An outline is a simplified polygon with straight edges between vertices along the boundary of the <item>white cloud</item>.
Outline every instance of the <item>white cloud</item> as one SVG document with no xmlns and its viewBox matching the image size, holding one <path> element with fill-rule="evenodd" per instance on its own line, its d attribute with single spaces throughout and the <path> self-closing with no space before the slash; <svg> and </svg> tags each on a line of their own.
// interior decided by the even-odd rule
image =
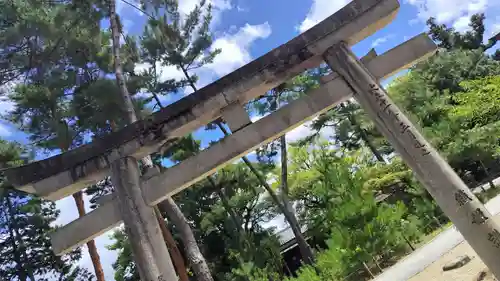
<svg viewBox="0 0 500 281">
<path fill-rule="evenodd" d="M 0 123 L 0 137 L 4 138 L 8 137 L 12 135 L 12 133 L 9 129 L 8 127 L 3 124 Z"/>
<path fill-rule="evenodd" d="M 465 31 L 469 28 L 470 18 L 468 15 L 458 18 L 453 24 L 453 28 L 454 28 L 458 31 L 463 32 L 461 31 Z"/>
<path fill-rule="evenodd" d="M 192 72 L 191 74 L 196 74 L 199 78 L 196 84 L 198 88 L 202 87 L 212 82 L 216 78 L 222 76 L 251 61 L 252 57 L 249 49 L 255 40 L 266 38 L 271 34 L 271 27 L 267 21 L 265 23 L 256 25 L 246 24 L 242 27 L 231 26 L 227 29 L 229 30 L 217 35 L 211 47 L 212 50 L 217 49 L 221 49 L 222 53 L 215 58 L 212 64 L 207 65 Z M 159 73 L 159 81 L 163 81 L 167 79 L 183 79 L 184 75 L 182 71 L 173 66 L 163 66 L 157 63 L 157 69 Z M 220 12 L 234 8 L 229 0 L 211 0 L 214 10 L 214 17 Z M 187 13 L 191 11 L 200 0 L 186 0 L 179 3 L 179 10 L 183 13 Z M 148 63 L 136 64 L 135 71 L 140 72 L 151 67 Z M 184 91 L 185 95 L 190 94 L 193 90 L 187 86 Z"/>
<path fill-rule="evenodd" d="M 298 28 L 301 33 L 305 31 L 326 18 L 334 13 L 339 10 L 350 2 L 350 0 L 339 0 L 335 1 L 327 0 L 313 0 L 313 4 L 310 9 L 306 17 L 303 21 Z"/>
<path fill-rule="evenodd" d="M 156 65 L 157 70 L 158 82 L 162 82 L 167 80 L 170 79 L 174 79 L 179 80 L 184 78 L 185 77 L 182 71 L 175 66 L 170 65 L 166 66 L 162 65 L 161 63 L 157 62 Z M 135 65 L 134 72 L 139 73 L 146 71 L 153 66 L 149 63 L 139 63 Z"/>
<path fill-rule="evenodd" d="M 271 33 L 271 26 L 267 22 L 257 25 L 253 25 L 247 24 L 240 28 L 230 28 L 233 32 L 223 33 L 220 37 L 216 38 L 211 47 L 212 50 L 217 49 L 221 49 L 221 53 L 216 57 L 212 63 L 194 71 L 192 74 L 196 74 L 199 78 L 195 86 L 201 87 L 213 81 L 216 76 L 220 77 L 251 61 L 252 57 L 249 49 L 255 40 L 267 38 Z M 164 66 L 157 62 L 158 80 L 163 81 L 170 79 L 174 79 L 179 80 L 185 77 L 182 71 L 174 66 Z M 150 68 L 152 64 L 146 63 L 140 63 L 136 65 L 134 70 L 139 73 Z M 193 90 L 187 86 L 184 94 L 190 94 Z"/>
<path fill-rule="evenodd" d="M 485 24 L 486 28 L 485 35 L 488 39 L 494 36 L 500 32 L 500 10 L 495 17 L 488 17 Z"/>
<path fill-rule="evenodd" d="M 438 23 L 450 23 L 459 30 L 463 30 L 467 28 L 468 21 L 465 20 L 475 13 L 485 12 L 489 6 L 493 6 L 493 3 L 488 0 L 407 0 L 408 3 L 416 7 L 418 11 L 418 19 L 424 23 L 429 17 L 434 17 Z"/>
<path fill-rule="evenodd" d="M 14 103 L 7 98 L 7 96 L 13 92 L 15 88 L 22 81 L 12 81 L 0 86 L 0 95 L 3 97 L 0 97 L 0 114 L 4 114 L 14 109 Z"/>
<path fill-rule="evenodd" d="M 11 101 L 6 98 L 2 98 L 4 99 L 0 99 L 0 115 L 11 111 L 14 110 L 15 106 L 15 104 Z"/>
<path fill-rule="evenodd" d="M 239 29 L 235 34 L 226 33 L 215 40 L 212 46 L 212 49 L 221 49 L 222 53 L 217 56 L 212 64 L 205 66 L 209 69 L 215 72 L 218 76 L 222 76 L 247 63 L 251 61 L 252 57 L 251 57 L 249 49 L 254 40 L 267 38 L 271 33 L 271 27 L 268 22 L 258 25 L 253 25 L 247 24 Z"/>
<path fill-rule="evenodd" d="M 386 42 L 394 37 L 394 34 L 390 34 L 385 36 L 384 36 L 376 39 L 372 42 L 371 47 L 374 48 Z"/>
<path fill-rule="evenodd" d="M 491 35 L 494 35 L 500 32 L 500 22 L 495 24 L 492 27 Z"/>
<path fill-rule="evenodd" d="M 8 95 L 13 92 L 16 86 L 19 82 L 20 81 L 12 81 L 0 86 L 0 95 L 4 96 L 0 98 L 0 116 L 1 116 L 8 113 L 9 112 L 13 111 L 15 107 L 15 104 L 7 98 Z M 5 138 L 12 136 L 13 132 L 8 126 L 2 123 L 0 123 L 0 137 Z"/>
<path fill-rule="evenodd" d="M 310 127 L 312 121 L 308 121 L 294 129 L 290 131 L 286 134 L 286 138 L 288 143 L 296 142 L 305 138 L 315 133 L 314 132 Z"/>
</svg>

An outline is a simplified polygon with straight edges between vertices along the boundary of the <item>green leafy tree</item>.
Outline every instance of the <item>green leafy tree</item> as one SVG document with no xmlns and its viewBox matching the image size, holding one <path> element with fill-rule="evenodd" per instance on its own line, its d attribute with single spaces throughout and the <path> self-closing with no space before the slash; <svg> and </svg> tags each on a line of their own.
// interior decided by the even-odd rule
<svg viewBox="0 0 500 281">
<path fill-rule="evenodd" d="M 457 31 L 452 27 L 448 27 L 443 24 L 437 24 L 435 18 L 431 18 L 426 21 L 429 28 L 429 32 L 432 38 L 439 43 L 438 46 L 449 50 L 454 49 L 460 49 L 473 50 L 481 48 L 484 48 L 483 39 L 485 29 L 484 24 L 485 17 L 484 14 L 475 14 L 471 16 L 469 26 L 472 30 L 464 32 L 463 34 Z"/>
<path fill-rule="evenodd" d="M 249 169 L 243 164 L 239 164 L 231 165 L 219 171 L 212 178 L 216 186 L 207 180 L 201 181 L 177 196 L 176 200 L 191 224 L 196 238 L 204 253 L 206 259 L 214 273 L 214 278 L 218 280 L 249 280 L 244 272 L 251 272 L 264 270 L 278 273 L 281 269 L 281 259 L 279 255 L 279 243 L 276 237 L 271 234 L 271 230 L 262 229 L 261 223 L 269 221 L 273 216 L 270 210 L 269 202 L 260 198 L 264 190 L 256 178 L 251 176 Z M 240 223 L 240 227 L 236 227 L 235 218 Z M 224 197 L 220 197 L 220 190 L 224 193 Z M 173 226 L 176 231 L 177 225 Z"/>
<path fill-rule="evenodd" d="M 496 186 L 491 181 L 493 177 L 489 172 L 492 167 L 498 175 L 500 171 L 496 168 L 500 154 L 500 145 L 498 142 L 498 135 L 500 128 L 499 117 L 500 107 L 499 96 L 500 76 L 495 76 L 471 81 L 465 81 L 460 84 L 464 91 L 453 96 L 453 106 L 448 107 L 446 113 L 446 119 L 429 131 L 438 136 L 439 141 L 438 145 L 446 156 L 451 165 L 457 168 L 460 173 L 464 175 L 469 171 L 478 179 L 487 178 L 492 188 Z"/>
<path fill-rule="evenodd" d="M 500 33 L 490 38 L 485 45 L 484 35 L 485 29 L 484 23 L 485 19 L 484 13 L 475 14 L 470 17 L 469 30 L 462 33 L 456 31 L 453 27 L 449 27 L 444 24 L 437 24 L 436 19 L 432 17 L 426 21 L 429 28 L 429 33 L 433 39 L 438 42 L 439 47 L 449 50 L 457 49 L 468 50 L 482 50 L 483 52 L 493 47 L 500 38 Z M 499 53 L 498 50 L 493 57 L 494 57 Z"/>
<path fill-rule="evenodd" d="M 10 82 L 17 82 L 38 79 L 36 74 L 40 74 L 40 78 L 57 62 L 61 62 L 67 52 L 78 53 L 81 59 L 89 50 L 79 48 L 84 45 L 77 37 L 86 36 L 84 43 L 94 42 L 100 38 L 94 35 L 101 33 L 97 24 L 100 16 L 99 12 L 88 5 L 74 5 L 69 1 L 37 1 L 33 0 L 25 1 L 12 0 L 0 2 L 1 19 L 0 32 L 0 69 L 0 85 Z M 86 61 L 82 58 L 79 62 Z"/>
<path fill-rule="evenodd" d="M 39 147 L 52 150 L 57 149 L 65 151 L 81 143 L 83 139 L 83 132 L 76 124 L 74 116 L 68 108 L 69 99 L 65 93 L 65 89 L 71 85 L 57 75 L 50 74 L 44 85 L 37 84 L 19 85 L 14 92 L 9 95 L 10 100 L 15 103 L 15 109 L 9 113 L 8 119 L 16 123 L 22 129 L 30 134 L 30 139 Z M 98 280 L 104 280 L 102 268 L 96 246 L 93 240 L 87 243 L 88 248 L 91 256 L 98 276 L 103 278 Z M 85 212 L 83 197 L 81 191 L 73 194 L 79 215 L 83 216 Z M 58 74 L 64 76 L 63 71 Z"/>
<path fill-rule="evenodd" d="M 220 50 L 209 51 L 213 40 L 208 29 L 212 18 L 211 12 L 212 6 L 204 1 L 200 1 L 191 12 L 183 17 L 179 12 L 177 1 L 158 1 L 149 6 L 152 13 L 141 39 L 142 51 L 142 58 L 152 66 L 142 75 L 149 78 L 148 90 L 152 93 L 157 105 L 162 108 L 161 102 L 157 95 L 164 95 L 176 92 L 188 85 L 195 91 L 197 78 L 191 71 L 198 69 L 206 64 L 211 63 Z M 212 280 L 209 268 L 204 260 L 188 222 L 177 205 L 173 204 L 173 199 L 168 199 L 159 205 L 160 209 L 166 212 L 176 226 L 186 249 L 187 256 L 195 273 L 199 280 Z M 186 77 L 178 81 L 172 79 L 164 81 L 159 81 L 158 76 L 157 65 L 167 66 L 172 65 L 180 69 Z M 184 157 L 197 152 L 197 147 L 191 147 L 191 151 Z M 236 226 L 238 226 L 236 216 L 232 214 Z M 225 200 L 223 192 L 219 191 L 219 195 Z M 214 186 L 213 180 L 209 178 L 209 183 Z"/>
<path fill-rule="evenodd" d="M 83 85 L 88 82 L 88 73 L 90 60 L 87 56 L 92 58 L 101 59 L 92 55 L 93 51 L 100 48 L 101 31 L 96 23 L 100 14 L 87 5 L 76 6 L 69 2 L 12 1 L 8 10 L 13 9 L 12 20 L 2 31 L 2 35 L 8 39 L 8 44 L 26 46 L 20 49 L 5 46 L 2 50 L 6 50 L 4 60 L 15 59 L 16 65 L 10 66 L 16 68 L 9 74 L 12 79 L 20 75 L 24 75 L 24 83 L 18 85 L 8 94 L 8 98 L 15 104 L 15 109 L 9 113 L 7 118 L 20 126 L 20 128 L 30 134 L 30 138 L 37 146 L 47 149 L 65 151 L 80 144 L 83 139 L 83 130 L 78 127 L 74 114 L 71 110 L 70 101 L 75 88 Z M 98 280 L 105 280 L 94 240 L 87 243 Z M 80 217 L 85 214 L 84 204 L 81 192 L 77 192 L 74 197 Z"/>
<path fill-rule="evenodd" d="M 496 105 L 495 86 L 496 80 L 491 78 L 474 82 L 471 81 L 485 77 L 499 75 L 500 65 L 480 51 L 457 51 L 443 52 L 416 67 L 408 75 L 398 78 L 388 89 L 391 97 L 410 114 L 411 118 L 423 128 L 424 132 L 439 151 L 445 155 L 452 166 L 467 182 L 469 173 L 479 182 L 483 178 L 489 178 L 487 169 L 494 165 L 497 158 L 495 151 L 496 145 L 494 138 L 496 127 L 495 115 Z M 488 101 L 487 107 L 482 101 Z"/>
<path fill-rule="evenodd" d="M 262 191 L 257 178 L 249 176 L 250 171 L 243 164 L 229 166 L 223 169 L 187 190 L 176 198 L 179 203 L 183 212 L 193 224 L 191 228 L 202 230 L 194 235 L 200 245 L 204 245 L 204 255 L 210 265 L 216 279 L 229 280 L 235 280 L 230 278 L 247 279 L 240 269 L 257 270 L 264 268 L 272 268 L 273 271 L 279 269 L 278 246 L 277 240 L 260 227 L 259 223 L 266 220 L 270 216 L 268 202 L 260 202 L 259 195 Z M 177 162 L 194 155 L 200 150 L 199 142 L 189 136 L 180 140 L 178 144 L 165 152 L 162 157 L 166 157 L 172 161 Z M 263 263 L 263 256 L 269 256 Z M 264 247 L 255 247 L 255 245 L 263 245 Z M 177 223 L 173 229 L 177 230 Z"/>
<path fill-rule="evenodd" d="M 114 279 L 118 281 L 140 281 L 140 277 L 136 266 L 133 260 L 132 250 L 127 236 L 124 230 L 122 229 L 114 231 L 111 237 L 114 241 L 114 243 L 106 247 L 110 250 L 118 251 L 117 260 L 111 265 L 115 271 Z"/>
<path fill-rule="evenodd" d="M 173 80 L 162 81 L 155 86 L 152 92 L 162 94 L 167 94 L 177 90 L 178 88 L 188 85 L 195 91 L 197 90 L 196 83 L 198 78 L 192 71 L 199 69 L 205 65 L 213 62 L 214 58 L 220 53 L 221 49 L 210 50 L 212 43 L 212 36 L 209 29 L 212 18 L 212 6 L 204 0 L 200 0 L 193 10 L 183 16 L 180 13 L 177 1 L 166 0 L 151 6 L 152 14 L 145 29 L 141 42 L 143 53 L 143 58 L 152 65 L 149 74 L 153 75 L 153 80 L 156 80 L 157 73 L 156 68 L 156 63 L 166 66 L 171 65 L 176 67 L 184 73 L 185 77 L 179 81 Z"/>
<path fill-rule="evenodd" d="M 417 223 L 428 233 L 440 227 L 443 223 L 449 221 L 444 216 L 441 210 L 430 195 L 414 176 L 410 168 L 399 157 L 395 157 L 387 164 L 381 164 L 365 166 L 361 168 L 367 180 L 364 182 L 364 188 L 374 192 L 376 196 L 388 204 L 394 205 L 399 202 L 403 202 L 407 208 L 408 214 L 419 218 Z M 418 237 L 408 237 L 416 241 Z"/>
<path fill-rule="evenodd" d="M 316 143 L 315 148 L 297 147 L 292 149 L 290 166 L 293 176 L 290 181 L 292 193 L 299 204 L 298 210 L 313 235 L 328 239 L 328 249 L 318 255 L 316 265 L 318 273 L 307 267 L 300 269 L 298 280 L 332 280 L 343 279 L 349 276 L 348 280 L 356 280 L 367 277 L 367 272 L 362 270 L 366 264 L 372 263 L 375 256 L 379 256 L 386 259 L 404 250 L 407 246 L 407 238 L 418 237 L 417 223 L 415 216 L 408 215 L 408 211 L 401 201 L 391 204 L 377 202 L 375 198 L 375 191 L 366 186 L 368 177 L 363 167 L 369 167 L 370 157 L 360 152 L 339 153 L 335 150 L 328 147 L 328 143 Z"/>
<path fill-rule="evenodd" d="M 353 151 L 365 146 L 370 150 L 377 161 L 382 162 L 386 161 L 384 156 L 393 152 L 392 148 L 375 127 L 373 122 L 368 117 L 357 103 L 348 100 L 337 105 L 331 109 L 312 120 L 310 127 L 314 132 L 309 136 L 305 136 L 298 144 L 306 145 L 318 138 L 321 138 L 321 133 L 326 131 L 331 132 L 331 139 L 334 145 L 338 146 L 347 151 Z M 293 84 L 298 85 L 309 85 L 315 87 L 319 86 L 321 77 L 329 73 L 329 68 L 322 66 L 316 70 L 308 71 L 302 75 L 300 79 L 295 79 Z M 377 54 L 373 48 L 365 57 L 370 57 Z M 303 92 L 307 92 L 311 87 L 305 87 Z"/>
<path fill-rule="evenodd" d="M 327 128 L 334 132 L 333 137 L 333 143 L 348 151 L 360 149 L 364 145 L 369 149 L 378 162 L 385 163 L 384 155 L 390 154 L 393 150 L 389 143 L 385 139 L 378 131 L 375 127 L 373 122 L 366 115 L 358 104 L 350 101 L 346 101 L 321 115 L 311 123 L 311 127 L 315 132 L 312 136 L 305 139 L 306 142 L 310 141 L 311 137 L 319 136 L 319 132 Z"/>
<path fill-rule="evenodd" d="M 6 280 L 50 280 L 54 278 L 61 280 L 71 280 L 88 281 L 93 280 L 93 276 L 84 269 L 72 265 L 81 258 L 80 250 L 76 250 L 62 257 L 55 256 L 51 248 L 49 232 L 54 230 L 52 226 L 59 213 L 54 203 L 46 202 L 38 198 L 32 197 L 15 190 L 1 176 L 0 181 L 0 276 Z M 26 161 L 23 148 L 16 144 L 0 140 L 0 162 L 3 168 L 15 167 Z"/>
<path fill-rule="evenodd" d="M 260 161 L 266 157 L 271 159 L 280 152 L 280 175 L 277 181 L 279 184 L 279 193 L 272 189 L 267 182 L 263 184 L 272 200 L 282 214 L 284 215 L 287 222 L 290 226 L 298 243 L 302 258 L 305 263 L 311 265 L 314 263 L 314 255 L 311 247 L 307 242 L 302 232 L 302 230 L 294 210 L 293 203 L 290 199 L 290 192 L 288 182 L 289 173 L 288 170 L 288 158 L 286 134 L 284 134 L 276 141 L 258 151 Z M 293 79 L 290 83 L 281 85 L 262 96 L 252 103 L 253 107 L 259 115 L 263 115 L 278 110 L 282 105 L 286 104 L 313 89 L 317 87 L 319 78 L 327 72 L 327 69 L 321 67 L 309 71 Z M 268 163 L 270 161 L 263 161 Z"/>
</svg>

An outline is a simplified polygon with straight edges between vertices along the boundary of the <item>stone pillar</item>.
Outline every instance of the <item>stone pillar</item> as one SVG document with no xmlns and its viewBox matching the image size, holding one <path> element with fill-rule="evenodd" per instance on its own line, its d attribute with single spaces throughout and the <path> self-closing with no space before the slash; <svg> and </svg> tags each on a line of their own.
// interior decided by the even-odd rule
<svg viewBox="0 0 500 281">
<path fill-rule="evenodd" d="M 153 208 L 147 205 L 142 196 L 140 185 L 140 174 L 137 160 L 131 157 L 126 157 L 115 161 L 111 165 L 111 176 L 112 182 L 115 188 L 115 193 L 118 199 L 120 212 L 124 222 L 126 231 L 130 241 L 132 248 L 134 258 L 142 281 L 178 281 L 177 277 L 159 227 Z"/>
<path fill-rule="evenodd" d="M 491 215 L 446 162 L 391 100 L 384 89 L 379 85 L 377 81 L 345 44 L 341 43 L 330 48 L 324 55 L 324 59 L 332 69 L 339 74 L 352 89 L 355 98 L 375 123 L 377 127 L 391 143 L 395 149 L 412 169 L 420 181 L 434 198 L 444 212 L 451 220 L 464 237 L 498 279 L 500 275 L 500 228 Z"/>
</svg>

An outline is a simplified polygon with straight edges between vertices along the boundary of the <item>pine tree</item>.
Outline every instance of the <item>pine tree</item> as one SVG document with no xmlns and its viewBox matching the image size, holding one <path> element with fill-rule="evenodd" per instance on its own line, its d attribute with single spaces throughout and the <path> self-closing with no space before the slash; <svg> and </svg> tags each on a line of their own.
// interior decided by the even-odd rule
<svg viewBox="0 0 500 281">
<path fill-rule="evenodd" d="M 166 54 L 160 57 L 160 62 L 166 65 L 171 65 L 175 66 L 181 70 L 193 91 L 197 90 L 196 84 L 197 76 L 189 72 L 201 67 L 206 64 L 212 62 L 220 50 L 207 51 L 212 43 L 211 35 L 209 33 L 209 26 L 211 19 L 211 8 L 210 4 L 204 12 L 203 8 L 206 1 L 201 1 L 186 17 L 183 23 L 178 10 L 177 2 L 173 1 L 166 6 L 167 13 L 160 17 L 160 21 L 154 18 L 150 20 L 143 39 L 143 45 L 147 55 L 154 61 L 158 58 L 158 54 Z M 249 167 L 263 185 L 268 187 L 270 191 L 272 190 L 260 173 L 256 170 L 248 159 L 244 157 L 244 161 Z M 312 262 L 313 259 L 312 252 L 304 243 L 300 243 L 303 251 L 304 257 L 307 262 Z M 288 210 L 281 208 L 285 212 L 290 223 L 294 225 L 296 235 L 302 236 L 300 229 Z M 229 134 L 222 124 L 218 120 L 215 124 L 225 135 Z M 203 19 L 200 25 L 200 19 L 203 15 Z M 306 239 L 298 239 L 302 242 Z M 214 124 L 208 127 L 213 128 Z"/>
<path fill-rule="evenodd" d="M 2 11 L 2 17 L 10 18 L 1 31 L 0 37 L 4 38 L 2 50 L 9 50 L 2 53 L 2 62 L 8 64 L 6 68 L 7 80 L 19 81 L 21 75 L 24 83 L 19 83 L 7 96 L 15 103 L 15 109 L 8 114 L 8 119 L 19 125 L 21 129 L 31 134 L 30 139 L 38 146 L 46 149 L 66 151 L 72 147 L 81 144 L 83 131 L 77 125 L 69 104 L 74 89 L 89 82 L 90 59 L 102 59 L 93 55 L 101 46 L 102 33 L 96 23 L 101 15 L 88 5 L 75 6 L 69 2 L 13 1 L 6 11 Z M 94 241 L 89 241 L 88 246 L 98 280 L 104 280 L 102 268 Z M 80 216 L 85 214 L 83 199 L 80 192 L 73 194 Z M 3 14 L 5 12 L 12 12 L 12 14 Z"/>
<path fill-rule="evenodd" d="M 477 50 L 486 51 L 494 47 L 500 39 L 500 33 L 495 34 L 484 43 L 484 39 L 485 25 L 484 27 L 485 16 L 482 12 L 478 14 L 475 14 L 470 17 L 469 30 L 463 33 L 456 31 L 453 27 L 449 27 L 444 24 L 437 24 L 435 18 L 430 18 L 427 22 L 429 29 L 429 33 L 434 40 L 437 41 L 439 47 L 449 50 L 461 49 L 464 50 Z M 500 50 L 497 50 L 492 56 L 492 58 L 498 61 L 500 58 Z"/>
<path fill-rule="evenodd" d="M 173 0 L 168 0 L 161 4 L 153 6 L 153 12 L 145 29 L 141 42 L 143 53 L 143 57 L 146 61 L 151 63 L 153 70 L 157 64 L 166 66 L 171 65 L 177 67 L 186 76 L 179 81 L 173 80 L 161 81 L 158 85 L 156 93 L 163 94 L 167 94 L 172 92 L 182 86 L 189 85 L 193 91 L 197 90 L 196 83 L 198 79 L 196 75 L 191 72 L 213 62 L 214 58 L 220 53 L 221 49 L 210 50 L 212 43 L 212 36 L 209 29 L 212 18 L 212 8 L 211 4 L 207 4 L 205 0 L 200 0 L 193 10 L 186 15 L 181 16 L 178 7 L 177 1 Z"/>
<path fill-rule="evenodd" d="M 133 256 L 131 246 L 128 240 L 128 238 L 124 230 L 121 229 L 114 232 L 111 238 L 115 241 L 112 245 L 107 246 L 108 249 L 118 251 L 118 257 L 116 261 L 111 265 L 115 271 L 114 277 L 116 281 L 140 281 L 138 270 L 133 260 Z"/>
<path fill-rule="evenodd" d="M 177 1 L 166 1 L 152 6 L 153 14 L 148 22 L 141 42 L 143 53 L 142 57 L 151 64 L 151 68 L 146 74 L 152 78 L 150 89 L 159 107 L 163 107 L 157 95 L 173 93 L 187 84 L 196 92 L 196 76 L 189 75 L 189 71 L 197 69 L 208 63 L 212 62 L 214 58 L 220 51 L 218 50 L 206 52 L 213 42 L 209 31 L 209 26 L 211 19 L 211 5 L 206 6 L 206 1 L 202 0 L 182 21 Z M 181 234 L 181 238 L 186 249 L 187 256 L 198 280 L 213 280 L 208 266 L 198 246 L 192 230 L 187 220 L 180 209 L 171 198 L 159 204 L 160 209 L 168 215 Z M 185 74 L 185 79 L 177 80 L 158 81 L 157 65 L 173 65 L 177 67 Z"/>
<path fill-rule="evenodd" d="M 286 133 L 277 140 L 258 152 L 260 161 L 264 160 L 263 153 L 267 158 L 272 158 L 279 153 L 280 157 L 280 174 L 278 178 L 279 185 L 279 194 L 267 184 L 266 189 L 271 198 L 285 218 L 294 234 L 300 250 L 304 264 L 313 265 L 315 260 L 312 249 L 306 240 L 302 232 L 302 229 L 297 218 L 293 204 L 290 200 L 290 192 L 288 184 L 288 158 Z M 325 68 L 317 68 L 297 77 L 287 84 L 283 84 L 270 91 L 252 102 L 253 108 L 261 115 L 269 113 L 277 110 L 282 106 L 306 93 L 317 86 L 317 81 L 325 72 Z"/>
<path fill-rule="evenodd" d="M 80 144 L 84 138 L 81 129 L 77 127 L 72 114 L 68 109 L 68 100 L 64 92 L 65 86 L 57 75 L 51 75 L 49 82 L 45 86 L 32 84 L 28 85 L 21 85 L 16 88 L 15 92 L 9 95 L 10 100 L 14 102 L 16 108 L 9 115 L 9 119 L 16 123 L 26 132 L 31 133 L 30 137 L 39 147 L 47 149 L 58 149 L 63 152 L 68 150 L 73 146 Z M 104 276 L 97 249 L 93 240 L 87 243 L 88 249 L 97 275 L 99 280 L 104 280 Z M 73 195 L 78 210 L 79 216 L 85 215 L 84 200 L 83 202 L 82 192 L 78 192 Z"/>
<path fill-rule="evenodd" d="M 46 280 L 52 278 L 60 280 L 73 280 L 88 281 L 93 280 L 93 276 L 84 269 L 72 266 L 82 257 L 80 251 L 76 250 L 62 257 L 55 256 L 52 250 L 48 233 L 54 230 L 52 226 L 59 213 L 54 203 L 44 201 L 34 197 L 23 194 L 15 190 L 1 176 L 0 181 L 0 276 L 6 280 Z M 0 140 L 0 163 L 2 167 L 7 168 L 17 166 L 25 162 L 24 150 L 17 143 L 10 143 Z"/>
<path fill-rule="evenodd" d="M 320 132 L 327 129 L 333 132 L 332 139 L 335 144 L 347 150 L 356 150 L 360 148 L 364 145 L 369 149 L 377 161 L 385 163 L 384 155 L 390 154 L 393 150 L 390 145 L 376 129 L 373 123 L 366 116 L 358 104 L 350 101 L 346 101 L 336 106 L 320 116 L 312 122 L 311 127 L 315 132 L 313 135 L 305 139 L 305 143 L 320 135 Z"/>
</svg>

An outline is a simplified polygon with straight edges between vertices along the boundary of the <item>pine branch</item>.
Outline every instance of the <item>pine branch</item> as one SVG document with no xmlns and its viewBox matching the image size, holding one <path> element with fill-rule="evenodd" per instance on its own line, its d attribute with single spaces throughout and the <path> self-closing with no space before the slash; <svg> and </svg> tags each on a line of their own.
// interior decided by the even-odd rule
<svg viewBox="0 0 500 281">
<path fill-rule="evenodd" d="M 136 5 L 126 0 L 120 0 L 124 3 L 128 5 L 141 12 L 147 16 L 152 19 L 154 19 L 154 17 L 148 13 L 147 12 Z"/>
</svg>

